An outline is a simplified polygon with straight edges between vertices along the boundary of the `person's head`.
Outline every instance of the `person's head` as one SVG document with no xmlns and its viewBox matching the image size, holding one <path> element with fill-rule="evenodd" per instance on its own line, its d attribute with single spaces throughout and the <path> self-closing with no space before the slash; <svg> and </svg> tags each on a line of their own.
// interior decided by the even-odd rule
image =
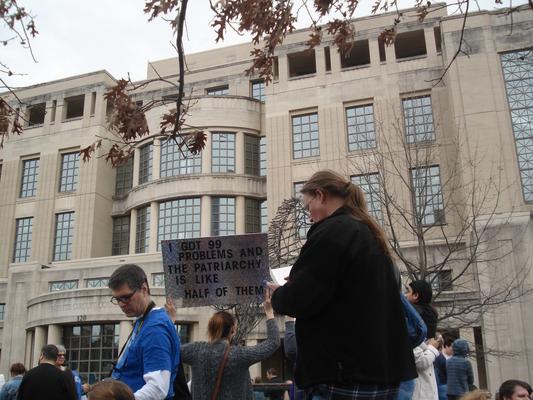
<svg viewBox="0 0 533 400">
<path fill-rule="evenodd" d="M 269 380 L 278 376 L 278 373 L 276 369 L 274 368 L 269 368 L 266 373 L 267 379 L 269 379 Z"/>
<path fill-rule="evenodd" d="M 531 386 L 525 382 L 518 380 L 508 380 L 503 382 L 498 391 L 499 400 L 526 400 L 530 398 L 531 394 Z"/>
<path fill-rule="evenodd" d="M 143 315 L 151 301 L 150 296 L 150 292 L 146 275 L 142 268 L 134 264 L 125 264 L 114 271 L 109 280 L 109 287 L 112 293 L 111 302 L 120 306 L 121 310 L 129 317 L 137 317 Z"/>
<path fill-rule="evenodd" d="M 380 246 L 386 255 L 390 256 L 388 242 L 384 233 L 381 228 L 369 213 L 363 190 L 341 175 L 329 170 L 322 170 L 312 175 L 310 179 L 306 181 L 301 190 L 303 197 L 304 206 L 309 213 L 312 222 L 318 222 L 328 217 L 341 207 L 346 207 L 354 217 L 368 226 L 376 238 Z"/>
<path fill-rule="evenodd" d="M 15 363 L 11 365 L 10 369 L 10 373 L 12 377 L 25 374 L 26 370 L 24 365 L 20 363 Z"/>
<path fill-rule="evenodd" d="M 465 357 L 467 356 L 470 350 L 469 345 L 467 341 L 459 338 L 454 341 L 452 345 L 453 352 L 454 356 Z"/>
<path fill-rule="evenodd" d="M 65 363 L 66 359 L 66 348 L 62 345 L 56 345 L 56 346 L 58 350 L 58 357 L 55 364 L 59 367 L 63 367 Z"/>
<path fill-rule="evenodd" d="M 442 337 L 443 339 L 443 345 L 442 352 L 446 355 L 450 357 L 453 356 L 453 349 L 452 345 L 455 339 L 453 336 L 447 333 L 443 333 Z"/>
<path fill-rule="evenodd" d="M 228 312 L 224 311 L 218 311 L 211 317 L 208 323 L 208 339 L 212 342 L 223 340 L 231 341 L 236 332 L 237 326 L 236 321 L 233 315 Z"/>
<path fill-rule="evenodd" d="M 409 301 L 413 304 L 430 304 L 432 300 L 432 288 L 429 282 L 422 280 L 417 280 L 409 283 L 407 290 L 406 296 Z"/>
<path fill-rule="evenodd" d="M 96 383 L 91 389 L 88 394 L 88 400 L 133 400 L 135 399 L 134 395 L 132 391 L 127 385 L 120 381 L 111 379 L 110 380 L 106 380 Z"/>
<path fill-rule="evenodd" d="M 59 350 L 58 350 L 57 346 L 56 346 L 52 344 L 48 344 L 41 349 L 41 355 L 40 353 L 39 363 L 49 363 L 55 365 L 57 361 L 58 357 Z"/>
<path fill-rule="evenodd" d="M 490 399 L 490 395 L 491 394 L 486 391 L 477 389 L 466 394 L 459 399 L 462 400 L 486 400 Z"/>
</svg>

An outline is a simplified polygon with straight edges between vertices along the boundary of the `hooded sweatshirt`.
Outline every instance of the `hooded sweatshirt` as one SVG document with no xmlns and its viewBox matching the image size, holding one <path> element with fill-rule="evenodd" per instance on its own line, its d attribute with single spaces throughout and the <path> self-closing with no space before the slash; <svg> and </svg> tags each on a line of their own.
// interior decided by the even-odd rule
<svg viewBox="0 0 533 400">
<path fill-rule="evenodd" d="M 467 341 L 463 339 L 458 339 L 453 342 L 452 347 L 455 355 L 447 361 L 447 393 L 450 395 L 461 396 L 469 391 L 469 386 L 473 384 L 473 373 L 470 361 L 466 359 L 469 351 L 469 346 Z"/>
</svg>

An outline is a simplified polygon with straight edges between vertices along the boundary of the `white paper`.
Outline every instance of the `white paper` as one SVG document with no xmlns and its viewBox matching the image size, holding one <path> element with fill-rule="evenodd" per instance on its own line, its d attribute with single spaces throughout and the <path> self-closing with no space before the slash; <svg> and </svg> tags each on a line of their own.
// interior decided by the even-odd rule
<svg viewBox="0 0 533 400">
<path fill-rule="evenodd" d="M 270 270 L 270 274 L 274 282 L 279 285 L 283 285 L 286 283 L 286 279 L 289 275 L 292 268 L 292 265 L 288 265 L 290 266 L 271 269 Z"/>
</svg>

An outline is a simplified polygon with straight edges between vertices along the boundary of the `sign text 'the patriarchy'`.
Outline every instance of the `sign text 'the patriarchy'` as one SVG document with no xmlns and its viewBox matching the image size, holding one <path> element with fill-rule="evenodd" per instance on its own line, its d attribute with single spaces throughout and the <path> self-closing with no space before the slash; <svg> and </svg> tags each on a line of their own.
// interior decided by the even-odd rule
<svg viewBox="0 0 533 400">
<path fill-rule="evenodd" d="M 243 304 L 253 302 L 262 302 L 264 297 L 264 280 L 269 279 L 267 243 L 267 234 L 247 234 L 246 235 L 222 236 L 193 239 L 165 240 L 161 242 L 167 296 L 177 300 L 182 299 L 181 306 L 186 307 L 213 305 Z"/>
</svg>

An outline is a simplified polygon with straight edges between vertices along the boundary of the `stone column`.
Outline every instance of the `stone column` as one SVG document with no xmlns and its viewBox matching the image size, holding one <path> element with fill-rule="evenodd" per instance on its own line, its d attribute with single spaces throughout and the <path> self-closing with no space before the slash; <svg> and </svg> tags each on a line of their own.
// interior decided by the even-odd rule
<svg viewBox="0 0 533 400">
<path fill-rule="evenodd" d="M 32 340 L 34 336 L 34 332 L 32 331 L 26 331 L 26 338 L 25 349 L 24 364 L 25 366 L 30 367 L 32 364 Z"/>
<path fill-rule="evenodd" d="M 125 321 L 120 321 L 119 328 L 119 349 L 121 349 L 125 344 L 132 329 L 132 325 L 131 321 L 127 320 Z"/>
<path fill-rule="evenodd" d="M 39 326 L 35 328 L 34 334 L 33 355 L 33 359 L 31 365 L 33 367 L 38 365 L 39 359 L 41 353 L 41 349 L 46 345 L 46 340 L 47 330 L 46 326 Z"/>
<path fill-rule="evenodd" d="M 202 167 L 201 172 L 205 174 L 211 173 L 211 161 L 212 141 L 212 137 L 210 132 L 209 131 L 205 131 L 207 138 L 206 144 L 204 148 L 201 153 L 201 163 Z"/>
<path fill-rule="evenodd" d="M 245 170 L 245 153 L 244 132 L 237 132 L 235 135 L 235 173 L 240 174 L 244 174 Z"/>
<path fill-rule="evenodd" d="M 368 42 L 369 46 L 370 60 L 371 65 L 374 66 L 379 66 L 380 64 L 379 46 L 378 41 L 376 38 L 370 38 Z"/>
<path fill-rule="evenodd" d="M 137 223 L 136 225 L 137 219 L 137 209 L 132 209 L 130 213 L 130 225 L 129 246 L 129 254 L 135 254 L 136 244 L 136 233 Z"/>
<path fill-rule="evenodd" d="M 133 165 L 133 172 L 132 187 L 135 187 L 139 185 L 139 178 L 140 162 L 139 164 L 140 156 L 140 150 L 139 148 L 135 148 L 134 152 Z"/>
<path fill-rule="evenodd" d="M 429 28 L 425 28 L 424 31 L 427 55 L 430 56 L 436 56 L 437 52 L 435 40 L 434 30 L 433 26 Z"/>
<path fill-rule="evenodd" d="M 245 205 L 246 201 L 244 196 L 236 196 L 235 208 L 236 216 L 235 214 L 236 226 L 236 234 L 244 234 L 245 232 Z"/>
<path fill-rule="evenodd" d="M 58 325 L 52 324 L 48 326 L 48 334 L 47 343 L 50 344 L 59 345 L 63 345 L 62 340 L 62 327 Z"/>
<path fill-rule="evenodd" d="M 211 236 L 211 197 L 207 195 L 201 196 L 201 237 Z"/>
<path fill-rule="evenodd" d="M 391 46 L 384 45 L 385 47 L 386 62 L 389 63 L 397 62 L 396 61 L 395 48 L 394 44 L 390 45 Z"/>
<path fill-rule="evenodd" d="M 158 243 L 158 232 L 159 210 L 159 203 L 153 201 L 150 205 L 150 229 L 149 248 L 149 252 L 154 252 L 158 251 L 157 247 Z"/>
<path fill-rule="evenodd" d="M 161 149 L 161 139 L 154 139 L 153 146 L 152 168 L 152 180 L 155 180 L 160 179 L 160 171 Z"/>
</svg>

